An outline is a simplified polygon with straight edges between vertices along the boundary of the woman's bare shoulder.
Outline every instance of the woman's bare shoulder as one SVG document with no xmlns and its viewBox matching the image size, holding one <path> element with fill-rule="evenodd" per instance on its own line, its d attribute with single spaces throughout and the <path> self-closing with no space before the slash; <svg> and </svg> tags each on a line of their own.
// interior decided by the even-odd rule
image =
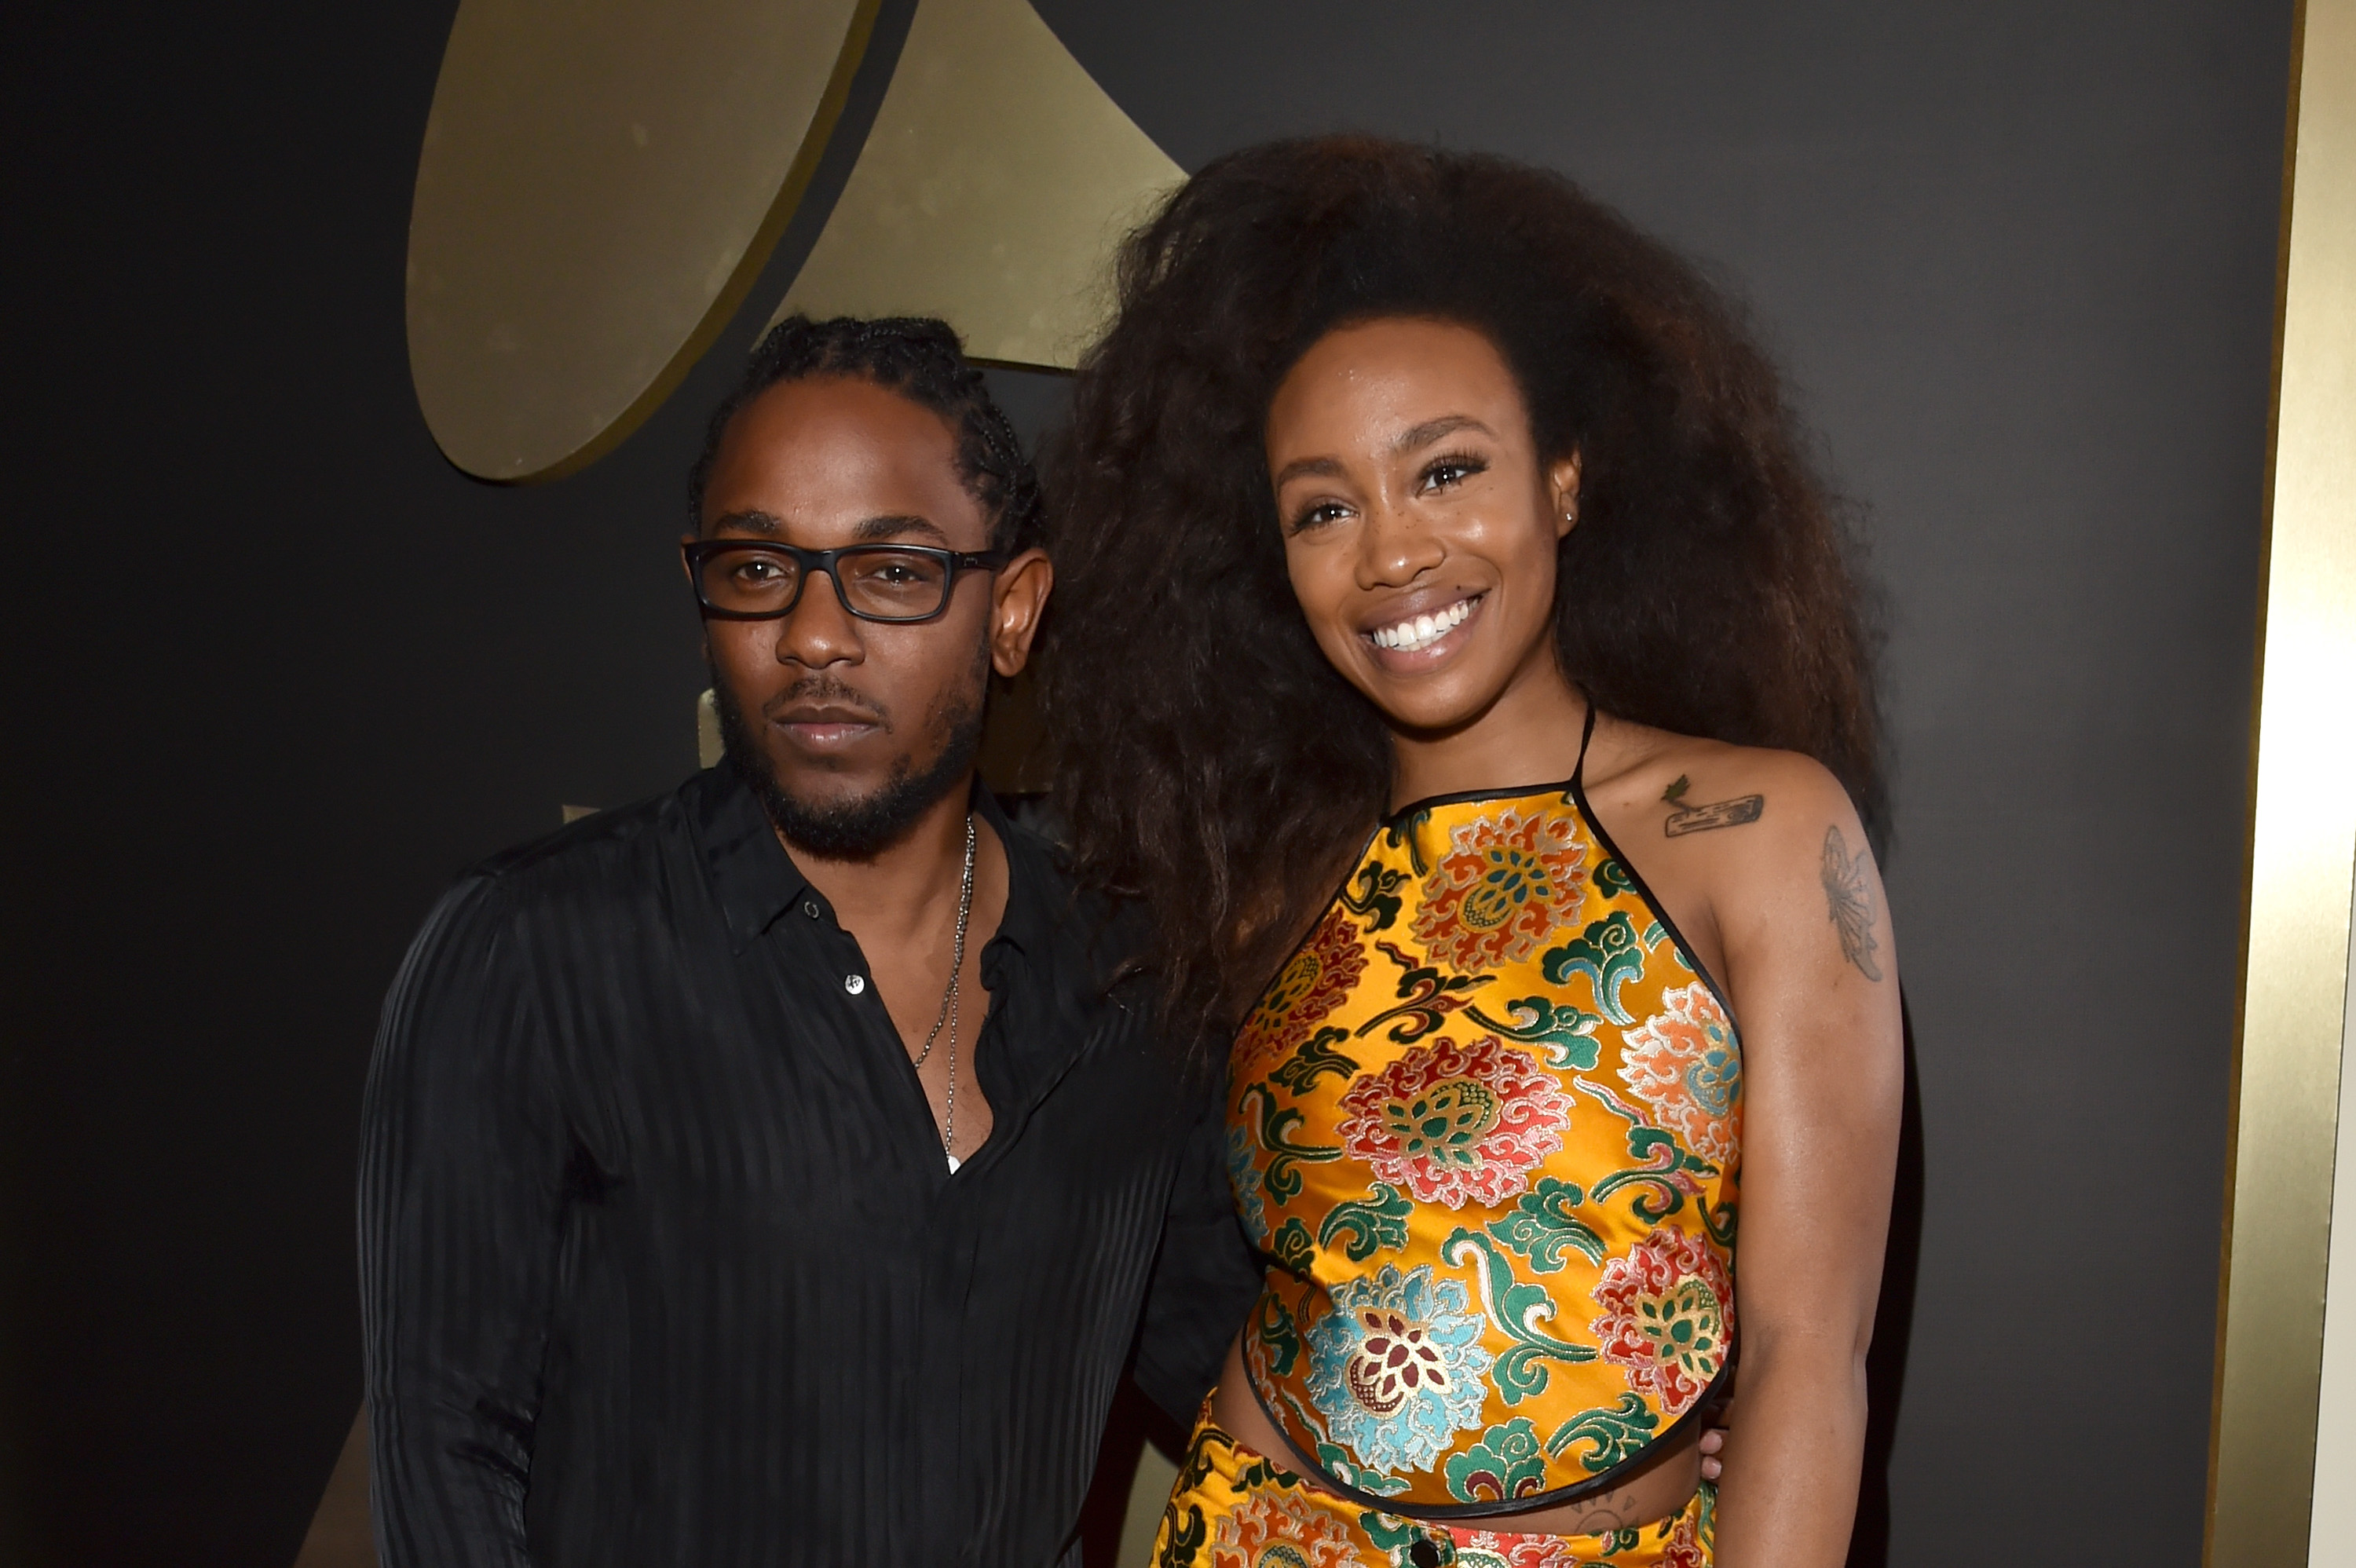
<svg viewBox="0 0 2356 1568">
<path fill-rule="evenodd" d="M 1822 838 L 1829 826 L 1855 835 L 1857 816 L 1844 787 L 1824 765 L 1799 752 L 1733 744 L 1621 721 L 1600 727 L 1586 784 L 1590 799 L 1603 815 L 1663 843 L 1664 850 L 1712 848 L 1739 853 L 1804 848 Z M 1699 838 L 1704 835 L 1719 836 L 1707 846 Z"/>
</svg>

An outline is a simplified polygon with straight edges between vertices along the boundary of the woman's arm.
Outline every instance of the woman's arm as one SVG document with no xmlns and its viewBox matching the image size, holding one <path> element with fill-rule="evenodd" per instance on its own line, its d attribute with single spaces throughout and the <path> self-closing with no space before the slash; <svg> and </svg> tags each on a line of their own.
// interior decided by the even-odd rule
<svg viewBox="0 0 2356 1568">
<path fill-rule="evenodd" d="M 1902 1092 L 1901 1025 L 1893 939 L 1872 854 L 1844 791 L 1815 763 L 1783 756 L 1758 781 L 1772 804 L 1753 829 L 1715 837 L 1724 856 L 1708 892 L 1742 1045 L 1745 1083 L 1736 1272 L 1740 1425 L 1726 1441 L 1715 1544 L 1719 1568 L 1836 1568 L 1844 1559 L 1854 1516 L 1867 1416 L 1865 1373 L 1888 1222 Z"/>
</svg>

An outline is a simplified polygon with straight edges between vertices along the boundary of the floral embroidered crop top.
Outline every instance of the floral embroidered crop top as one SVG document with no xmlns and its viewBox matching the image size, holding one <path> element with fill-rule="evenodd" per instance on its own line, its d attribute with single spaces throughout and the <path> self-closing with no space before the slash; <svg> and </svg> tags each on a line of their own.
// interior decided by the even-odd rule
<svg viewBox="0 0 2356 1568">
<path fill-rule="evenodd" d="M 1739 1040 L 1723 998 L 1594 821 L 1577 781 L 1563 788 L 1417 804 L 1381 827 L 1342 891 L 1247 1019 L 1232 1051 L 1227 1136 L 1231 1180 L 1248 1232 L 1273 1262 L 1244 1342 L 1249 1381 L 1272 1421 L 1336 1488 L 1362 1501 L 1442 1518 L 1499 1513 L 1593 1493 L 1690 1415 L 1730 1363 L 1741 1086 Z"/>
</svg>

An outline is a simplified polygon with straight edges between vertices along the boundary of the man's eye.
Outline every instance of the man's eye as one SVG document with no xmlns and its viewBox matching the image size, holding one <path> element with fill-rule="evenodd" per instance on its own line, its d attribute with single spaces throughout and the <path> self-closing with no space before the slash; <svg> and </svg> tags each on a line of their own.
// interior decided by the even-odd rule
<svg viewBox="0 0 2356 1568">
<path fill-rule="evenodd" d="M 774 562 L 757 559 L 738 563 L 733 570 L 733 575 L 740 581 L 749 585 L 763 584 L 774 580 L 778 574 L 778 570 Z"/>
</svg>

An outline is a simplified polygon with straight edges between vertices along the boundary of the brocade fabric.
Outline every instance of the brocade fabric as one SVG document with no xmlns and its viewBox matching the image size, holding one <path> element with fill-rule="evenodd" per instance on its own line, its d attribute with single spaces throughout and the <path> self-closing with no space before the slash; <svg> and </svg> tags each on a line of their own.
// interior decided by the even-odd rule
<svg viewBox="0 0 2356 1568">
<path fill-rule="evenodd" d="M 1047 846 L 978 799 L 1010 856 L 1010 902 L 980 960 L 991 1003 L 968 1060 L 995 1114 L 991 1138 L 952 1176 L 917 1079 L 855 943 L 780 846 L 752 793 L 725 763 L 651 802 L 599 815 L 467 874 L 432 912 L 387 1000 L 366 1100 L 359 1221 L 377 1522 L 385 1568 L 474 1565 L 1047 1564 L 1066 1559 L 1113 1392 L 1132 1356 L 1139 1384 L 1183 1420 L 1203 1395 L 1258 1286 L 1223 1176 L 1215 1075 L 1183 1073 L 1137 981 L 1107 988 L 1126 937 L 1106 911 L 1076 900 Z"/>
<path fill-rule="evenodd" d="M 1210 1420 L 1206 1409 L 1189 1444 L 1171 1503 L 1158 1529 L 1151 1561 L 1159 1568 L 1709 1568 L 1714 1557 L 1715 1487 L 1705 1482 L 1676 1516 L 1645 1525 L 1565 1537 L 1493 1528 L 1511 1521 L 1423 1522 L 1360 1506 L 1241 1445 Z"/>
<path fill-rule="evenodd" d="M 1730 1360 L 1741 1083 L 1740 1042 L 1724 999 L 1592 817 L 1577 781 L 1536 791 L 1439 798 L 1406 808 L 1380 827 L 1340 892 L 1246 1020 L 1233 1046 L 1228 1107 L 1229 1173 L 1248 1234 L 1271 1261 L 1244 1348 L 1252 1389 L 1278 1428 L 1344 1495 L 1431 1518 L 1475 1517 L 1600 1491 L 1698 1407 Z"/>
</svg>

